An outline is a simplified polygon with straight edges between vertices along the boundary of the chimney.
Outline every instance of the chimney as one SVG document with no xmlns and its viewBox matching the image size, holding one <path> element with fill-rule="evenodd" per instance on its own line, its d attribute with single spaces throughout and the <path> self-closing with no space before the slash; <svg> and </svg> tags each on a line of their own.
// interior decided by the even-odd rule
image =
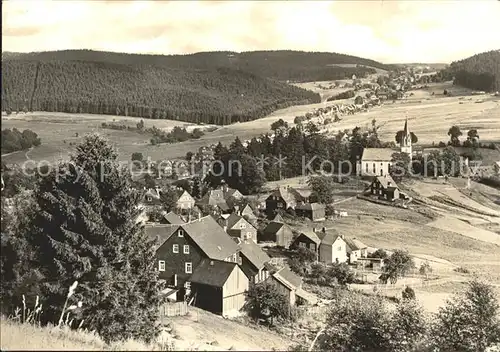
<svg viewBox="0 0 500 352">
<path fill-rule="evenodd" d="M 198 215 L 198 219 L 200 222 L 201 218 L 201 214 L 199 211 Z"/>
<path fill-rule="evenodd" d="M 326 233 L 326 228 L 324 227 L 322 227 L 322 231 L 321 229 L 322 233 Z"/>
<path fill-rule="evenodd" d="M 339 238 L 344 239 L 344 235 L 343 234 L 339 236 L 341 237 Z"/>
</svg>

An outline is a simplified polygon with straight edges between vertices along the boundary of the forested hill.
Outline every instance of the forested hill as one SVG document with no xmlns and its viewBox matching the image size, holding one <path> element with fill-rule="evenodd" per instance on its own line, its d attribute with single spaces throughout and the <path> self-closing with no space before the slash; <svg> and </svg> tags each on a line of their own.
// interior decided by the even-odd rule
<svg viewBox="0 0 500 352">
<path fill-rule="evenodd" d="M 496 91 L 500 90 L 500 50 L 488 51 L 490 52 L 481 53 L 460 61 L 454 62 L 446 69 L 444 70 L 448 76 L 455 76 L 455 83 L 465 87 L 477 90 L 492 91 Z"/>
<path fill-rule="evenodd" d="M 233 52 L 205 52 L 183 55 L 154 55 L 132 54 L 83 50 L 58 51 L 31 53 L 2 53 L 3 60 L 8 59 L 36 61 L 46 62 L 51 61 L 78 61 L 133 65 L 150 65 L 161 67 L 184 69 L 202 69 L 209 70 L 224 67 L 249 72 L 262 77 L 285 81 L 304 82 L 350 78 L 355 74 L 360 77 L 367 73 L 374 73 L 375 71 L 365 66 L 388 70 L 394 69 L 391 65 L 385 65 L 376 61 L 348 55 L 335 53 L 293 51 L 289 50 L 273 51 L 258 51 L 237 53 Z M 359 65 L 359 67 L 338 67 L 332 65 L 344 64 Z"/>
<path fill-rule="evenodd" d="M 374 71 L 369 67 L 334 67 L 326 65 L 339 63 L 362 64 L 385 68 L 382 64 L 369 60 L 337 54 L 293 52 L 289 51 L 236 53 L 216 52 L 169 56 L 126 54 L 80 50 L 23 54 L 2 53 L 2 109 L 18 110 L 72 112 L 103 114 L 113 114 L 151 118 L 170 119 L 200 123 L 228 124 L 239 121 L 247 121 L 263 117 L 278 109 L 293 105 L 321 102 L 319 95 L 287 84 L 280 81 L 310 81 L 349 78 L 355 73 L 359 78 Z"/>
</svg>

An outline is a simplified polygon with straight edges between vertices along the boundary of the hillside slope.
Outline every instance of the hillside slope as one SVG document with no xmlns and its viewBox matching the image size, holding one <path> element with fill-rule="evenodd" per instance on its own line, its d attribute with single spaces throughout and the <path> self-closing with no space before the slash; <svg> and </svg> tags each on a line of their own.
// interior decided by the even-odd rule
<svg viewBox="0 0 500 352">
<path fill-rule="evenodd" d="M 361 66 L 351 67 L 327 66 L 334 64 L 347 63 L 384 68 L 389 68 L 375 61 L 333 53 L 311 53 L 288 51 L 250 52 L 243 53 L 217 52 L 167 56 L 126 54 L 83 50 L 23 54 L 17 53 L 2 53 L 2 106 L 6 109 L 18 110 L 70 112 L 123 115 L 150 118 L 164 118 L 198 123 L 227 124 L 253 120 L 267 115 L 275 110 L 289 106 L 321 102 L 319 95 L 279 81 L 307 81 L 350 78 L 354 73 L 359 77 L 375 72 L 373 68 Z"/>
<path fill-rule="evenodd" d="M 459 61 L 451 63 L 451 65 L 443 71 L 451 77 L 455 77 L 455 84 L 476 90 L 491 91 L 500 90 L 500 49 L 487 52 L 481 53 Z"/>
</svg>

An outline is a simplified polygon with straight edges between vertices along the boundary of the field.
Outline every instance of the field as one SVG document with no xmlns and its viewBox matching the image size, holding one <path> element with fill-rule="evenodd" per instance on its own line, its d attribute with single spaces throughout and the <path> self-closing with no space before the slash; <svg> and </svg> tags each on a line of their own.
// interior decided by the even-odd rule
<svg viewBox="0 0 500 352">
<path fill-rule="evenodd" d="M 78 142 L 85 133 L 96 131 L 103 133 L 117 145 L 122 160 L 129 160 L 132 153 L 137 151 L 154 160 L 181 158 L 189 151 L 196 151 L 199 147 L 221 142 L 228 145 L 238 135 L 243 141 L 270 131 L 269 127 L 271 123 L 281 118 L 291 124 L 296 116 L 304 114 L 318 108 L 340 103 L 340 101 L 291 107 L 277 111 L 265 118 L 249 122 L 235 124 L 222 127 L 215 131 L 207 133 L 199 139 L 168 145 L 150 146 L 147 136 L 128 131 L 104 130 L 100 127 L 101 123 L 114 121 L 133 124 L 139 119 L 117 116 L 53 113 L 40 112 L 7 116 L 2 116 L 2 128 L 33 129 L 42 139 L 42 146 L 27 152 L 18 152 L 2 157 L 8 163 L 21 163 L 28 159 L 53 161 L 65 157 L 72 148 L 69 143 Z M 414 95 L 405 100 L 387 103 L 370 111 L 342 117 L 340 122 L 329 125 L 329 132 L 333 134 L 340 130 L 368 126 L 374 118 L 380 126 L 379 132 L 381 140 L 392 141 L 396 132 L 403 127 L 406 116 L 408 116 L 410 129 L 416 134 L 419 140 L 418 144 L 430 144 L 448 140 L 447 132 L 450 126 L 455 124 L 464 130 L 477 128 L 481 142 L 500 141 L 500 99 L 489 96 L 468 96 L 469 91 L 446 84 L 430 84 L 430 88 L 412 91 Z M 164 120 L 145 120 L 146 127 L 153 126 L 165 129 L 178 125 L 194 128 L 193 125 L 176 121 Z M 445 97 L 441 94 L 445 88 L 452 92 L 453 97 Z M 79 137 L 75 137 L 75 133 L 79 133 Z"/>
</svg>

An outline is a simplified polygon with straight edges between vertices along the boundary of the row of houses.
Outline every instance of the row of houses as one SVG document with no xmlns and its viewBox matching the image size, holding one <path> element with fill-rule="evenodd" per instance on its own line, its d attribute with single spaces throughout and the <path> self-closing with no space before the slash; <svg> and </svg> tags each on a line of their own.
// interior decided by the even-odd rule
<svg viewBox="0 0 500 352">
<path fill-rule="evenodd" d="M 240 314 L 246 302 L 246 293 L 250 284 L 270 280 L 285 292 L 290 304 L 303 303 L 311 300 L 311 295 L 302 291 L 302 279 L 286 267 L 276 268 L 270 263 L 271 259 L 241 225 L 241 215 L 231 215 L 226 220 L 226 227 L 222 226 L 210 215 L 185 223 L 179 224 L 183 219 L 169 215 L 171 224 L 150 225 L 145 228 L 148 236 L 155 241 L 157 268 L 161 279 L 165 281 L 170 290 L 167 295 L 176 302 L 185 300 L 200 308 L 220 315 L 229 316 Z"/>
</svg>

